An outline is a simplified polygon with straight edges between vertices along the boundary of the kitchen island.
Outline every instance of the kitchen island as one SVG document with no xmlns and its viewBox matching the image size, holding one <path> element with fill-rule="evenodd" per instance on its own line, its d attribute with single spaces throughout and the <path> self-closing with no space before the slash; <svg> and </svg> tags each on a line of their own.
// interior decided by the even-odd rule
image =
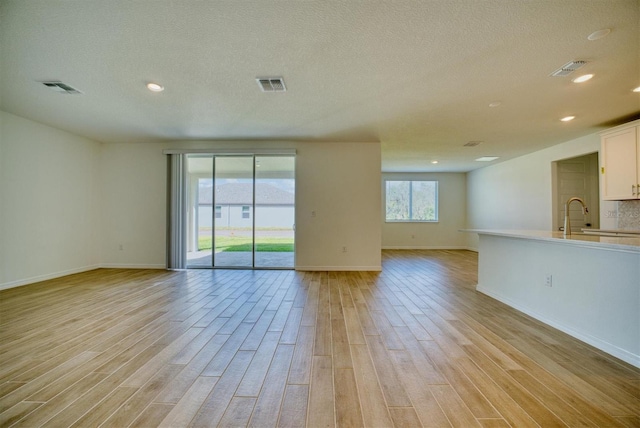
<svg viewBox="0 0 640 428">
<path fill-rule="evenodd" d="M 463 231 L 479 234 L 479 257 L 477 290 L 589 344 L 635 366 L 640 368 L 640 237 L 601 236 L 580 234 L 565 236 L 560 232 L 519 230 L 490 230 L 471 229 Z"/>
</svg>

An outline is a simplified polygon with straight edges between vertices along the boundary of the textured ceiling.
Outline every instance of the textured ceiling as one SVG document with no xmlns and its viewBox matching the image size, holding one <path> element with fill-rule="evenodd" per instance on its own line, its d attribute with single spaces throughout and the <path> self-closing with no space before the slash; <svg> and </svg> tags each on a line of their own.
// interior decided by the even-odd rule
<svg viewBox="0 0 640 428">
<path fill-rule="evenodd" d="M 640 84 L 640 0 L 529 0 L 358 1 L 246 0 L 239 1 L 143 0 L 0 0 L 0 109 L 103 142 L 145 142 L 198 139 L 235 140 L 381 141 L 384 171 L 467 171 L 484 165 L 473 161 L 479 156 L 493 155 L 508 159 L 612 126 L 640 112 L 640 94 L 630 92 Z M 254 79 L 259 76 L 284 76 L 288 91 L 284 93 L 262 93 Z M 571 77 L 551 78 L 550 73 L 574 58 L 591 61 Z M 57 94 L 37 82 L 49 79 L 58 79 L 84 92 L 77 96 Z M 611 27 L 611 35 L 596 41 L 586 40 L 590 32 Z M 580 73 L 595 73 L 593 80 L 579 85 L 569 80 Z M 150 80 L 165 85 L 164 93 L 151 93 L 143 86 Z M 462 146 L 470 140 L 484 141 L 472 149 Z M 563 124 L 558 118 L 575 114 L 576 120 Z M 490 108 L 488 103 L 500 100 L 500 107 Z"/>
</svg>

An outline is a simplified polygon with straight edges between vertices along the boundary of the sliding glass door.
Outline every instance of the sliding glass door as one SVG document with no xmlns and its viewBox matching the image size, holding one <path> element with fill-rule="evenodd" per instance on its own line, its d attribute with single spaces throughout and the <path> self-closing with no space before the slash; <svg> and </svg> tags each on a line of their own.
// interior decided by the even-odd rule
<svg viewBox="0 0 640 428">
<path fill-rule="evenodd" d="M 213 189 L 213 157 L 209 155 L 189 155 L 186 160 L 187 165 L 185 182 L 188 212 L 186 216 L 187 267 L 211 267 L 212 263 L 213 221 L 212 213 Z"/>
<path fill-rule="evenodd" d="M 214 226 L 214 250 L 213 267 L 253 267 L 254 221 L 254 156 L 215 156 L 214 161 Z"/>
<path fill-rule="evenodd" d="M 256 156 L 255 161 L 255 257 L 254 266 L 259 267 L 294 267 L 294 262 L 295 185 L 294 170 L 294 158 L 278 156 Z"/>
<path fill-rule="evenodd" d="M 219 268 L 294 268 L 294 234 L 295 188 L 294 168 L 295 160 L 294 156 L 250 155 L 230 155 L 194 154 L 187 156 L 186 194 L 189 211 L 187 217 L 187 267 L 196 268 L 214 267 Z"/>
</svg>

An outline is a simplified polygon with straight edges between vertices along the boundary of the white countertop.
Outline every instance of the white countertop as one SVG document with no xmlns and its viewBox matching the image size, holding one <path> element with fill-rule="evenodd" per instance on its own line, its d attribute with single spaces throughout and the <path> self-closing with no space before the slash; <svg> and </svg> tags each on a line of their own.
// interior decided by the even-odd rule
<svg viewBox="0 0 640 428">
<path fill-rule="evenodd" d="M 542 241 L 601 249 L 606 250 L 613 250 L 637 253 L 640 253 L 640 237 L 605 236 L 591 235 L 580 233 L 574 233 L 569 236 L 564 236 L 562 232 L 558 232 L 537 230 L 511 230 L 489 229 L 465 229 L 460 231 L 480 234 Z"/>
<path fill-rule="evenodd" d="M 618 229 L 598 229 L 582 228 L 582 232 L 586 234 L 607 235 L 623 235 L 621 236 L 630 235 L 640 237 L 640 230 Z"/>
</svg>

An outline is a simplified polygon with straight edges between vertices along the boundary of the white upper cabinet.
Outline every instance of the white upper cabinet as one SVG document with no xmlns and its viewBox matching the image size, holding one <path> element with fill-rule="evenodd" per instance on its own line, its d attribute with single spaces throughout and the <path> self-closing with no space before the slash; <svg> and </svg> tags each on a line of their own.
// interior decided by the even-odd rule
<svg viewBox="0 0 640 428">
<path fill-rule="evenodd" d="M 640 121 L 636 121 L 629 124 L 618 127 L 601 134 L 601 153 L 602 157 L 601 164 L 601 171 L 603 195 L 602 200 L 619 200 L 640 199 Z"/>
</svg>

